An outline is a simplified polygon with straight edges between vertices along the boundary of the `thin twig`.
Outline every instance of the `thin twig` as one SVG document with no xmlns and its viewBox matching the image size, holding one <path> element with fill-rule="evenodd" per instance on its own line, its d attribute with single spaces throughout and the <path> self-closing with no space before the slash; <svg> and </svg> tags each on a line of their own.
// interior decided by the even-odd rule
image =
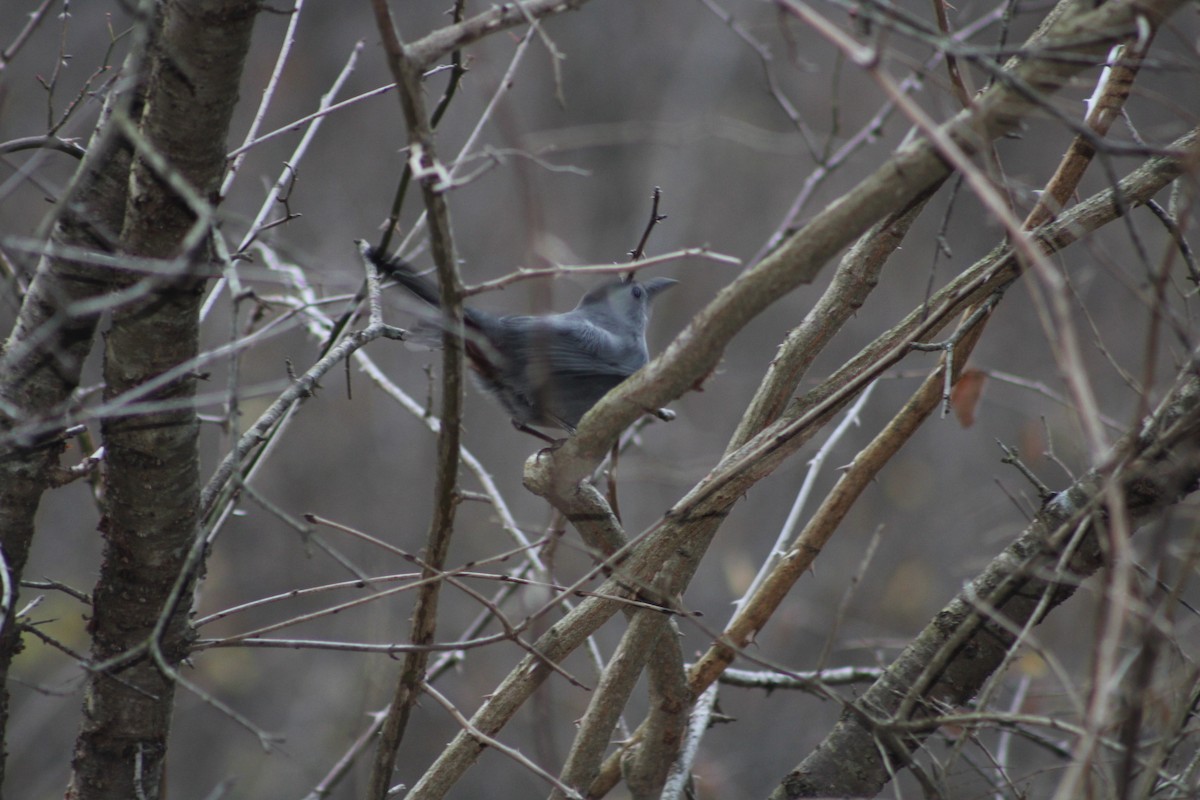
<svg viewBox="0 0 1200 800">
<path fill-rule="evenodd" d="M 686 792 L 691 780 L 691 770 L 699 751 L 699 747 L 709 726 L 716 703 L 718 684 L 713 682 L 697 699 L 688 720 L 688 730 L 678 756 L 671 765 L 671 769 L 661 794 L 661 800 L 677 800 L 686 796 Z"/>
<path fill-rule="evenodd" d="M 442 359 L 440 425 L 437 440 L 432 514 L 425 548 L 423 574 L 432 575 L 443 569 L 452 537 L 457 506 L 456 494 L 460 461 L 464 352 L 457 344 L 463 337 L 463 290 L 456 260 L 447 199 L 435 187 L 446 170 L 438 157 L 426 109 L 419 62 L 401 41 L 387 0 L 372 0 L 371 5 L 391 74 L 400 87 L 399 98 L 408 133 L 409 154 L 408 163 L 421 189 L 429 226 L 431 251 L 438 270 L 439 300 L 444 319 Z M 370 800 L 385 800 L 397 755 L 412 710 L 421 692 L 428 655 L 426 650 L 407 653 L 383 724 L 365 796 Z M 418 645 L 432 641 L 436 631 L 440 580 L 425 584 L 418 594 L 411 619 L 410 641 Z"/>
<path fill-rule="evenodd" d="M 482 744 L 507 756 L 548 782 L 558 791 L 571 800 L 583 800 L 582 795 L 561 782 L 551 774 L 535 764 L 518 751 L 485 734 L 477 728 L 443 695 L 429 683 L 421 680 L 420 685 L 423 691 L 435 699 L 459 724 L 467 734 L 474 738 Z"/>
<path fill-rule="evenodd" d="M 955 370 L 954 359 L 955 349 L 972 330 L 977 325 L 993 310 L 1002 295 L 998 292 L 993 294 L 985 301 L 977 305 L 948 338 L 942 342 L 933 343 L 910 342 L 911 349 L 922 351 L 940 351 L 944 353 L 941 369 L 943 374 L 942 417 L 945 418 L 950 412 L 953 381 L 960 370 Z"/>
<path fill-rule="evenodd" d="M 42 0 L 41 4 L 29 14 L 25 25 L 14 38 L 11 44 L 0 53 L 0 74 L 6 68 L 46 16 L 48 9 L 56 0 Z"/>
<path fill-rule="evenodd" d="M 731 265 L 740 265 L 741 261 L 735 257 L 713 252 L 705 247 L 692 247 L 643 259 L 634 263 L 603 265 L 560 266 L 556 267 L 523 269 L 503 276 L 464 288 L 464 296 L 469 296 L 506 287 L 517 282 L 535 278 L 560 277 L 567 275 L 603 275 L 639 271 L 649 267 L 682 259 L 695 257 Z"/>
<path fill-rule="evenodd" d="M 247 130 L 242 146 L 229 156 L 230 161 L 227 172 L 219 190 L 219 198 L 226 197 L 240 167 L 260 128 L 272 101 L 295 40 L 295 35 L 302 12 L 304 0 L 293 0 L 293 5 L 289 15 L 289 21 L 272 72 L 262 93 L 262 97 L 251 124 Z"/>
<path fill-rule="evenodd" d="M 997 443 L 1004 453 L 1002 463 L 1009 464 L 1015 467 L 1034 487 L 1038 494 L 1039 498 L 1043 503 L 1049 501 L 1056 493 L 1052 491 L 1043 483 L 1037 477 L 1021 460 L 1016 450 L 1004 444 L 1001 440 L 997 439 Z"/>
<path fill-rule="evenodd" d="M 656 186 L 653 191 L 652 198 L 652 206 L 649 219 L 643 234 L 636 247 L 629 252 L 630 260 L 636 262 L 645 258 L 645 250 L 650 236 L 653 230 L 658 223 L 667 219 L 666 215 L 659 215 L 659 207 L 662 193 L 660 187 Z"/>
</svg>

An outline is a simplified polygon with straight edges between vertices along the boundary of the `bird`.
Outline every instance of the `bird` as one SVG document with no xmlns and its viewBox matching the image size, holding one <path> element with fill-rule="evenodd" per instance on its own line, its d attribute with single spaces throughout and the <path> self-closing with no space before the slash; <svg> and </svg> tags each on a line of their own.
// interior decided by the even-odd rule
<svg viewBox="0 0 1200 800">
<path fill-rule="evenodd" d="M 541 315 L 499 315 L 465 305 L 463 313 L 465 351 L 476 385 L 507 411 L 515 428 L 556 445 L 561 442 L 532 427 L 560 429 L 573 436 L 582 417 L 607 393 L 649 361 L 645 334 L 653 301 L 678 281 L 659 277 L 640 282 L 631 274 L 588 290 L 572 311 Z M 383 275 L 387 275 L 434 310 L 440 312 L 440 296 L 436 285 L 405 261 L 368 248 L 367 257 Z M 417 338 L 433 344 L 441 328 L 432 319 L 418 326 Z M 667 419 L 669 412 L 663 410 L 653 412 Z"/>
</svg>

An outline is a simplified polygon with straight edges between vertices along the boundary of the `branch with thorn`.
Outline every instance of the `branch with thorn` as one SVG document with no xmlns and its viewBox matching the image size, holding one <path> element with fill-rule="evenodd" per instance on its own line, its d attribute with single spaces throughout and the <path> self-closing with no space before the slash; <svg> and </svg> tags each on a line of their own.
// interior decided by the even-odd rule
<svg viewBox="0 0 1200 800">
<path fill-rule="evenodd" d="M 944 351 L 944 380 L 942 398 L 942 419 L 949 415 L 951 404 L 951 392 L 955 377 L 954 360 L 954 350 L 966 334 L 992 311 L 1002 294 L 1002 290 L 994 293 L 976 307 L 964 320 L 947 340 L 942 342 L 930 343 L 910 342 L 909 347 L 914 350 L 930 352 Z"/>
</svg>

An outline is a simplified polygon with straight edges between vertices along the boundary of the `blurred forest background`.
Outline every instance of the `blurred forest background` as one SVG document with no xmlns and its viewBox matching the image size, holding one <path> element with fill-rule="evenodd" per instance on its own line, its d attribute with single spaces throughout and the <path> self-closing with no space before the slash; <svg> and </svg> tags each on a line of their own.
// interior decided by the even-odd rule
<svg viewBox="0 0 1200 800">
<path fill-rule="evenodd" d="M 914 127 L 865 70 L 781 4 L 740 0 L 607 0 L 479 39 L 461 51 L 466 72 L 435 133 L 440 158 L 449 163 L 469 144 L 462 182 L 447 194 L 461 276 L 471 285 L 526 267 L 624 263 L 648 224 L 653 188 L 662 187 L 661 220 L 649 239 L 648 256 L 702 247 L 740 263 L 692 254 L 648 269 L 681 282 L 658 301 L 649 331 L 651 354 L 661 351 L 716 294 L 763 255 L 781 229 L 802 225 L 883 163 Z M 1040 504 L 1035 488 L 1003 459 L 1002 441 L 1053 491 L 1095 465 L 1037 292 L 1019 281 L 997 306 L 968 366 L 987 376 L 970 425 L 936 413 L 877 476 L 747 652 L 788 670 L 885 666 L 986 564 L 1018 536 Z M 267 221 L 295 216 L 260 232 L 239 275 L 264 304 L 235 306 L 224 285 L 205 308 L 201 347 L 212 351 L 255 328 L 268 331 L 238 358 L 236 431 L 228 426 L 230 360 L 214 358 L 198 385 L 202 482 L 269 403 L 319 357 L 322 342 L 284 300 L 302 293 L 273 266 L 296 265 L 324 314 L 337 318 L 364 280 L 354 240 L 379 242 L 407 156 L 406 125 L 393 82 L 369 4 L 308 0 L 297 17 L 275 4 L 258 14 L 226 150 L 241 146 L 294 17 L 295 39 L 259 133 L 283 132 L 250 148 L 219 211 L 220 231 L 232 251 L 256 222 L 270 187 L 285 175 L 286 203 L 268 204 Z M 431 521 L 437 440 L 424 419 L 389 396 L 354 360 L 327 373 L 275 442 L 213 544 L 196 598 L 196 619 L 277 594 L 415 569 L 404 557 L 328 527 L 301 534 L 297 523 L 311 513 L 418 554 Z M 188 690 L 176 692 L 167 775 L 171 798 L 306 798 L 392 699 L 400 657 L 352 650 L 233 646 L 198 649 L 183 673 L 255 726 L 283 738 L 269 753 L 232 717 Z M 1147 363 L 1149 332 L 1158 317 L 1146 286 L 1173 244 L 1154 214 L 1141 209 L 1051 258 L 1068 278 L 1083 362 L 1110 442 L 1159 402 L 1196 343 L 1194 287 L 1177 259 L 1165 299 L 1186 335 L 1169 335 Z M 715 466 L 786 333 L 800 323 L 829 282 L 836 259 L 812 283 L 783 295 L 737 334 L 703 387 L 669 403 L 678 418 L 644 424 L 614 473 L 626 532 L 645 530 Z M 8 0 L 0 9 L 3 47 L 39 12 L 41 21 L 0 73 L 0 143 L 50 132 L 85 145 L 130 42 L 131 10 L 121 3 Z M 796 393 L 803 394 L 1005 238 L 1005 230 L 969 187 L 951 179 L 931 201 L 882 272 L 879 286 L 815 361 Z M 721 686 L 718 723 L 705 736 L 693 767 L 698 798 L 766 796 L 843 714 L 840 703 L 805 692 Z M 85 676 L 77 658 L 29 635 L 11 670 L 6 796 L 34 800 L 60 796 L 69 779 Z M 825 432 L 735 504 L 680 602 L 701 617 L 678 619 L 685 659 L 704 653 L 774 546 Z M 1005 672 L 993 701 L 998 709 L 1074 719 L 1089 688 L 1104 616 L 1103 582 L 1090 582 L 1048 619 Z M 594 564 L 574 529 L 521 483 L 526 459 L 542 445 L 513 429 L 502 411 L 468 388 L 461 435 L 528 539 L 556 542 L 540 552 L 555 581 L 569 585 Z M 1173 644 L 1160 653 L 1144 713 L 1166 717 L 1195 691 L 1197 639 L 1194 502 L 1183 502 L 1134 540 L 1136 560 L 1178 592 L 1157 630 Z M 1163 26 L 1112 139 L 1160 148 L 1198 124 L 1197 6 L 1188 4 Z M 35 266 L 48 212 L 79 164 L 67 153 L 38 149 L 4 153 L 0 178 L 0 250 L 10 271 L 0 302 L 0 326 L 11 329 Z M 938 27 L 929 3 L 818 3 L 840 30 L 877 49 L 884 73 L 914 80 L 910 97 L 937 122 L 961 110 L 934 37 L 910 35 L 896 19 Z M 939 777 L 951 798 L 1049 796 L 1070 757 L 1072 734 L 1043 729 L 1044 742 L 998 733 Z M 94 482 L 84 478 L 44 494 L 25 578 L 92 591 L 103 547 Z M 1050 102 L 994 148 L 1007 195 L 1022 218 L 1070 143 L 1100 71 L 1087 68 Z M 815 474 L 801 525 L 851 460 L 938 364 L 939 353 L 913 352 L 884 375 Z M 498 737 L 557 775 L 590 694 L 553 674 Z M 263 636 L 377 644 L 406 641 L 414 592 L 401 592 Z M 966 0 L 943 10 L 983 53 L 1024 41 L 1051 8 L 1046 2 Z M 525 653 L 504 641 L 468 651 L 435 684 L 468 717 Z M 462 726 L 428 695 L 414 708 L 393 781 L 412 786 Z M 436 412 L 441 356 L 380 338 L 363 351 L 421 407 Z M 467 302 L 503 312 L 567 311 L 598 276 L 522 280 Z M 200 625 L 202 641 L 242 633 L 373 593 L 360 587 L 287 598 Z M 484 561 L 515 546 L 491 503 L 461 502 L 447 565 Z M 545 780 L 490 748 L 450 795 L 491 798 L 545 796 Z M 87 607 L 63 591 L 22 589 L 20 606 L 41 595 L 26 619 L 80 657 L 88 652 Z M 414 264 L 432 266 L 418 192 L 410 190 L 393 241 Z M 392 3 L 401 38 L 412 41 L 449 22 L 449 3 Z M 471 596 L 443 587 L 436 640 L 455 641 L 483 608 Z M 1145 161 L 1133 146 L 1106 155 L 1079 186 L 1083 198 Z M 503 605 L 516 621 L 550 599 L 544 587 L 521 587 Z M 369 748 L 328 796 L 364 797 Z M 607 660 L 626 627 L 620 614 L 595 635 L 594 653 Z M 298 158 L 307 122 L 345 70 L 330 112 Z M 562 666 L 592 687 L 599 667 L 584 648 Z M 385 289 L 385 321 L 411 325 L 412 304 Z M 451 73 L 445 68 L 424 79 L 429 108 L 441 97 Z M 990 77 L 967 57 L 959 61 L 973 92 Z M 646 712 L 644 685 L 624 713 L 631 730 Z M 84 390 L 101 382 L 99 346 L 85 365 Z M 950 753 L 953 729 L 927 743 L 932 761 Z M 1194 172 L 1175 207 L 1193 212 Z M 998 745 L 1011 783 L 994 787 Z M 76 438 L 62 460 L 68 466 L 88 456 Z M 908 797 L 923 791 L 907 774 L 893 784 Z M 479 479 L 464 469 L 462 490 L 480 494 Z M 506 571 L 520 554 L 478 570 Z M 1096 796 L 1125 796 L 1102 780 Z"/>
</svg>

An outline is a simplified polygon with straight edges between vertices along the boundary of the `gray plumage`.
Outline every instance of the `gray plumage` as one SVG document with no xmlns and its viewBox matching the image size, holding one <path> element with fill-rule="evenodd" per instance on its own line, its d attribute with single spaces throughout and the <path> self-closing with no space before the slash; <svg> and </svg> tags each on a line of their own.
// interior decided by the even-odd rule
<svg viewBox="0 0 1200 800">
<path fill-rule="evenodd" d="M 504 406 L 520 430 L 530 425 L 563 429 L 573 433 L 583 415 L 610 390 L 643 366 L 648 360 L 645 332 L 653 299 L 677 281 L 660 277 L 641 282 L 631 278 L 607 283 L 586 293 L 574 309 L 561 314 L 501 316 L 470 307 L 464 307 L 465 349 L 478 386 Z M 378 268 L 435 309 L 441 307 L 436 286 L 401 260 L 384 258 L 372 251 L 368 256 Z"/>
</svg>

